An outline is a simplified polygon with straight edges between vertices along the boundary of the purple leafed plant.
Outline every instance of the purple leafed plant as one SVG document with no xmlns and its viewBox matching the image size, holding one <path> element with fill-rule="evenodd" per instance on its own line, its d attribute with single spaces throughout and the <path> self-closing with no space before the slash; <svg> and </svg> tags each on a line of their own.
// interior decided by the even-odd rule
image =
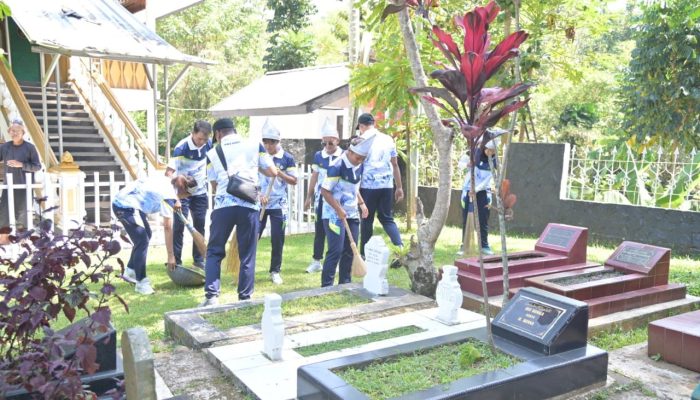
<svg viewBox="0 0 700 400">
<path fill-rule="evenodd" d="M 44 220 L 34 229 L 20 232 L 10 238 L 12 243 L 22 249 L 17 256 L 10 255 L 5 247 L 0 249 L 0 377 L 0 399 L 9 391 L 22 388 L 37 398 L 52 399 L 83 399 L 96 398 L 93 393 L 85 391 L 80 380 L 81 375 L 94 373 L 99 367 L 92 334 L 107 331 L 111 319 L 110 300 L 115 297 L 128 311 L 126 303 L 115 291 L 113 280 L 120 274 L 111 263 L 121 247 L 115 236 L 117 225 L 107 230 L 85 225 L 65 236 L 54 233 L 49 220 Z M 59 333 L 50 327 L 62 313 L 72 323 L 78 315 L 87 314 L 89 323 L 74 326 Z M 123 273 L 123 262 L 116 257 L 119 267 Z M 9 228 L 3 228 L 0 233 L 10 233 Z"/>
</svg>

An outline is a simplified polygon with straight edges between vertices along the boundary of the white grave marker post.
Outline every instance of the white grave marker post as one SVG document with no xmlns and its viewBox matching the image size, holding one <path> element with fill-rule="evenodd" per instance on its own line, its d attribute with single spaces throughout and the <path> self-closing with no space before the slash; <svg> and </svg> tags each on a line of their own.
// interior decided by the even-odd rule
<svg viewBox="0 0 700 400">
<path fill-rule="evenodd" d="M 387 295 L 389 287 L 386 277 L 390 252 L 383 239 L 378 236 L 372 236 L 365 246 L 365 260 L 367 268 L 367 273 L 364 278 L 363 283 L 363 287 L 368 291 L 376 295 Z"/>
<path fill-rule="evenodd" d="M 264 310 L 261 323 L 263 338 L 263 352 L 270 360 L 275 361 L 281 360 L 282 350 L 284 338 L 284 323 L 282 317 L 282 311 L 281 307 L 282 299 L 279 294 L 273 293 L 265 295 L 264 302 Z"/>
<path fill-rule="evenodd" d="M 458 316 L 458 311 L 462 304 L 463 298 L 461 289 L 457 279 L 457 267 L 449 265 L 443 266 L 442 278 L 438 284 L 436 291 L 436 298 L 438 305 L 437 319 L 441 322 L 448 325 L 454 325 L 459 323 Z"/>
</svg>

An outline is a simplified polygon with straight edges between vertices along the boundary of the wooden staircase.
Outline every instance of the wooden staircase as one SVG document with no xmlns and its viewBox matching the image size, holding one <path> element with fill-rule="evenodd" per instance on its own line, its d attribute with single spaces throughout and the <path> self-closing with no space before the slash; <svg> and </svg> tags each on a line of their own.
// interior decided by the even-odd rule
<svg viewBox="0 0 700 400">
<path fill-rule="evenodd" d="M 61 108 L 63 139 L 63 150 L 71 153 L 75 161 L 86 175 L 85 202 L 87 214 L 87 222 L 94 222 L 95 206 L 94 173 L 98 171 L 100 183 L 109 182 L 109 173 L 113 170 L 115 182 L 124 182 L 125 175 L 120 164 L 110 150 L 109 146 L 98 130 L 90 115 L 79 100 L 78 96 L 70 86 L 66 85 L 61 88 Z M 56 87 L 54 83 L 48 83 L 46 91 L 49 141 L 55 155 L 60 161 Z M 40 126 L 44 127 L 41 88 L 39 83 L 20 82 L 20 86 Z M 101 186 L 100 191 L 100 223 L 109 223 L 111 214 L 109 200 L 109 190 L 108 186 Z"/>
</svg>

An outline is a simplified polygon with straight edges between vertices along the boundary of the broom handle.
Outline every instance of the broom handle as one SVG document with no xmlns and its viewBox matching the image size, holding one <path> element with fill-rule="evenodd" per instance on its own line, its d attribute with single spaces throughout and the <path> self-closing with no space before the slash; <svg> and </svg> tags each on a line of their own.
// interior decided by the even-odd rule
<svg viewBox="0 0 700 400">
<path fill-rule="evenodd" d="M 181 211 L 175 211 L 171 205 L 163 199 L 163 203 L 167 205 L 177 216 L 180 221 L 187 227 L 188 231 L 193 232 L 194 228 L 184 216 Z"/>
<path fill-rule="evenodd" d="M 268 187 L 266 192 L 265 197 L 267 197 L 269 203 L 269 198 L 277 176 L 274 176 L 271 181 Z M 262 206 L 259 218 L 260 222 L 261 221 L 263 220 L 265 211 L 266 211 L 267 203 L 266 204 Z"/>
<path fill-rule="evenodd" d="M 354 254 L 356 255 L 360 254 L 358 250 L 348 223 L 347 219 L 343 219 L 343 222 L 346 230 L 346 234 L 348 237 L 350 242 L 351 248 Z"/>
</svg>

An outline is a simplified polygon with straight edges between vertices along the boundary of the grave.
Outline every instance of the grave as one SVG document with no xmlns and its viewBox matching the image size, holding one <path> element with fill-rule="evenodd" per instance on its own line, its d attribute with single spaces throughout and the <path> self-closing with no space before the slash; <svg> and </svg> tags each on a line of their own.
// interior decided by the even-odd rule
<svg viewBox="0 0 700 400">
<path fill-rule="evenodd" d="M 586 262 L 588 232 L 587 228 L 551 223 L 545 228 L 532 251 L 522 251 L 508 254 L 509 284 L 510 288 L 518 288 L 524 286 L 526 278 L 540 275 L 593 267 L 600 264 Z M 462 290 L 476 298 L 483 296 L 478 256 L 454 261 L 459 270 L 458 279 Z M 487 289 L 489 296 L 495 296 L 503 293 L 503 270 L 502 259 L 500 255 L 483 257 Z"/>
<path fill-rule="evenodd" d="M 685 299 L 686 295 L 686 285 L 668 282 L 671 249 L 633 242 L 624 241 L 606 261 L 604 266 L 530 277 L 525 280 L 527 286 L 536 287 L 571 298 L 584 301 L 589 305 L 591 318 L 597 317 L 656 304 Z M 518 289 L 513 289 L 512 294 Z"/>
<path fill-rule="evenodd" d="M 371 293 L 357 283 L 346 284 L 281 294 L 283 304 L 305 298 L 312 298 L 337 293 L 348 293 L 362 298 L 365 303 L 343 308 L 315 312 L 308 314 L 285 317 L 284 326 L 286 333 L 294 333 L 306 330 L 315 329 L 342 321 L 354 321 L 372 318 L 379 314 L 387 315 L 435 306 L 433 300 L 400 288 L 390 287 L 386 295 L 378 296 Z M 261 326 L 259 321 L 253 324 L 226 329 L 220 329 L 205 319 L 203 316 L 220 315 L 224 313 L 249 307 L 259 306 L 264 301 L 255 300 L 202 308 L 180 310 L 166 313 L 164 318 L 165 332 L 178 343 L 194 349 L 200 349 L 223 343 L 234 343 L 253 340 L 261 336 Z"/>
<path fill-rule="evenodd" d="M 458 323 L 453 325 L 445 325 L 437 319 L 438 308 L 428 308 L 394 315 L 341 324 L 329 327 L 286 335 L 284 341 L 281 360 L 272 361 L 261 352 L 265 340 L 259 340 L 213 347 L 204 350 L 209 361 L 255 398 L 270 400 L 287 400 L 297 398 L 297 369 L 301 366 L 344 356 L 376 351 L 385 348 L 471 330 L 483 326 L 485 321 L 482 315 L 462 309 L 458 310 Z M 418 332 L 330 351 L 304 357 L 299 349 L 307 346 L 323 344 L 330 341 L 347 340 L 399 328 L 414 327 L 421 328 Z"/>
<path fill-rule="evenodd" d="M 415 392 L 403 394 L 397 399 L 442 399 L 481 398 L 536 399 L 553 397 L 606 385 L 608 353 L 587 343 L 588 306 L 582 302 L 533 288 L 523 288 L 493 320 L 494 342 L 498 350 L 514 357 L 521 361 L 508 368 L 478 374 Z M 369 399 L 366 395 L 340 378 L 336 372 L 349 367 L 361 369 L 374 362 L 381 363 L 443 345 L 463 343 L 471 338 L 486 341 L 486 328 L 482 327 L 352 355 L 339 357 L 299 367 L 297 371 L 297 399 Z"/>
<path fill-rule="evenodd" d="M 108 329 L 104 332 L 95 332 L 92 337 L 97 355 L 96 362 L 100 366 L 94 374 L 84 375 L 81 378 L 83 385 L 96 394 L 101 395 L 116 387 L 117 382 L 124 378 L 124 373 L 121 355 L 117 352 L 116 343 L 116 330 L 110 325 Z M 19 389 L 6 392 L 6 399 L 11 400 L 22 400 L 34 398 L 23 389 Z M 84 326 L 91 323 L 90 318 L 84 318 L 59 331 L 65 334 L 70 329 L 76 326 Z M 66 358 L 71 357 L 75 352 L 74 348 L 64 348 Z"/>
<path fill-rule="evenodd" d="M 694 311 L 688 313 L 677 315 L 651 322 L 648 328 L 648 355 L 651 357 L 659 355 L 662 360 L 682 367 L 693 371 L 700 372 L 700 311 Z"/>
</svg>

